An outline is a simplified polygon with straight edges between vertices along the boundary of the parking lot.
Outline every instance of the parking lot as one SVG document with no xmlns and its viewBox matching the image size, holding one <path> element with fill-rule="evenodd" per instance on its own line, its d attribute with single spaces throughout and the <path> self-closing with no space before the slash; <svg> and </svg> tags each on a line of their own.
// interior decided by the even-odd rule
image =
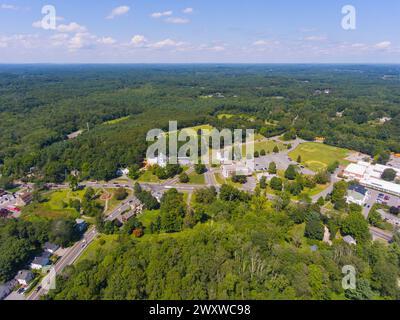
<svg viewBox="0 0 400 320">
<path fill-rule="evenodd" d="M 371 189 L 367 188 L 369 191 L 369 196 L 366 204 L 363 211 L 365 217 L 367 217 L 372 207 L 375 203 L 378 203 L 386 205 L 390 207 L 399 207 L 400 205 L 400 198 L 398 197 Z"/>
</svg>

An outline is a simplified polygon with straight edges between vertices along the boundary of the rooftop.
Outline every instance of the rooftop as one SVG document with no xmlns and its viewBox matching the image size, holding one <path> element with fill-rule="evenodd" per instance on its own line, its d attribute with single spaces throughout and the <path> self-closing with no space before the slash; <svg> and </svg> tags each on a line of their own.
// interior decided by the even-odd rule
<svg viewBox="0 0 400 320">
<path fill-rule="evenodd" d="M 350 191 L 354 191 L 352 192 L 358 193 L 364 196 L 368 193 L 368 190 L 364 187 L 360 185 L 356 184 L 352 185 L 347 189 Z"/>
<path fill-rule="evenodd" d="M 27 270 L 23 270 L 19 271 L 15 278 L 15 279 L 20 280 L 24 280 L 28 281 L 32 279 L 33 277 L 33 273 L 31 271 Z"/>
</svg>

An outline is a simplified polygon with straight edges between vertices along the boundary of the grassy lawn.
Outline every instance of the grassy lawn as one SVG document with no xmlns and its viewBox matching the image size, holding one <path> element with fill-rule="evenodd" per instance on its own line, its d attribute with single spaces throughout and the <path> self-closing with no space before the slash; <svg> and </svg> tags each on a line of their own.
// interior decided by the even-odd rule
<svg viewBox="0 0 400 320">
<path fill-rule="evenodd" d="M 299 145 L 296 149 L 289 153 L 289 155 L 293 160 L 297 159 L 299 155 L 301 156 L 303 165 L 316 172 L 324 169 L 333 162 L 338 161 L 344 165 L 350 163 L 344 159 L 349 155 L 350 151 L 345 149 L 330 146 L 323 144 L 310 142 Z"/>
<path fill-rule="evenodd" d="M 219 183 L 217 184 L 221 184 L 221 185 L 226 183 L 226 181 L 224 177 L 223 178 L 222 174 L 218 173 L 214 173 L 216 180 Z"/>
<path fill-rule="evenodd" d="M 74 199 L 78 199 L 82 200 L 82 198 L 85 192 L 84 190 L 73 192 L 70 190 L 58 190 L 47 193 L 43 195 L 44 199 L 43 203 L 34 203 L 27 206 L 23 208 L 22 217 L 29 220 L 33 220 L 37 218 L 48 218 L 53 219 L 63 217 L 72 217 L 76 218 L 79 217 L 79 213 L 74 209 L 68 207 L 69 201 Z"/>
<path fill-rule="evenodd" d="M 112 249 L 116 244 L 118 240 L 118 235 L 106 235 L 102 234 L 95 240 L 90 244 L 86 250 L 82 255 L 74 264 L 76 264 L 84 260 L 94 260 L 98 252 L 102 250 L 106 250 L 107 251 Z M 104 244 L 101 244 L 102 240 L 105 240 Z"/>
<path fill-rule="evenodd" d="M 268 141 L 255 142 L 254 147 L 254 151 L 262 152 L 260 151 L 265 149 L 266 153 L 272 153 L 275 146 L 279 146 L 278 147 L 280 151 L 285 150 L 286 150 L 286 148 L 283 143 L 277 143 L 273 141 L 268 140 Z M 242 154 L 244 157 L 246 153 L 245 145 L 243 145 L 242 150 Z"/>
<path fill-rule="evenodd" d="M 148 234 L 150 225 L 153 221 L 154 224 L 156 220 L 158 215 L 160 214 L 160 210 L 152 210 L 154 211 L 145 210 L 138 218 L 139 221 L 142 222 L 142 223 L 145 228 L 145 233 Z"/>
<path fill-rule="evenodd" d="M 238 118 L 252 122 L 253 122 L 257 119 L 256 118 L 249 115 L 243 114 L 233 114 L 223 113 L 225 114 L 220 114 L 216 117 L 220 120 L 226 118 L 224 119 Z"/>
<path fill-rule="evenodd" d="M 193 136 L 197 135 L 198 130 L 213 130 L 214 128 L 214 127 L 208 124 L 204 124 L 206 125 L 201 125 L 192 127 L 184 128 L 180 130 L 179 129 L 179 134 L 182 132 L 186 132 L 189 136 Z M 171 132 L 166 133 L 164 134 L 177 133 L 173 131 Z M 194 132 L 191 131 L 193 130 Z"/>
<path fill-rule="evenodd" d="M 105 122 L 103 123 L 106 125 L 111 125 L 116 124 L 123 121 L 127 120 L 131 117 L 129 116 L 125 116 L 127 117 L 124 117 L 112 120 Z"/>
<path fill-rule="evenodd" d="M 326 189 L 329 185 L 330 184 L 325 184 L 327 185 L 318 185 L 314 188 L 313 189 L 305 188 L 302 193 L 303 195 L 306 194 L 311 197 L 317 195 Z M 296 200 L 296 201 L 300 200 L 301 196 L 296 196 L 292 198 L 294 199 L 292 200 Z"/>
<path fill-rule="evenodd" d="M 111 197 L 108 201 L 108 208 L 107 213 L 111 213 L 121 202 L 121 201 L 115 199 L 114 194 L 116 190 L 117 189 L 106 189 L 106 192 L 111 195 Z M 133 192 L 129 189 L 127 189 L 125 188 L 128 194 L 128 198 L 132 193 Z M 101 200 L 101 204 L 105 206 L 105 200 Z"/>
<path fill-rule="evenodd" d="M 142 182 L 147 183 L 145 182 L 155 183 L 160 182 L 160 180 L 157 176 L 153 175 L 151 171 L 147 170 L 139 177 L 138 182 Z"/>
<path fill-rule="evenodd" d="M 190 184 L 196 184 L 198 185 L 205 184 L 205 178 L 204 174 L 200 174 L 200 175 L 195 172 L 192 172 L 192 173 L 188 175 L 190 180 L 189 183 Z"/>
</svg>

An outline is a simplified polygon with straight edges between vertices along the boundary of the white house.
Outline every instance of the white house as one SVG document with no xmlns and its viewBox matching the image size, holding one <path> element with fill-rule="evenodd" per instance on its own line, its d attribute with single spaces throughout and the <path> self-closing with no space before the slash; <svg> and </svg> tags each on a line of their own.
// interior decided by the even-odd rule
<svg viewBox="0 0 400 320">
<path fill-rule="evenodd" d="M 43 247 L 43 249 L 47 252 L 51 254 L 54 254 L 59 248 L 59 246 L 55 244 L 48 242 L 46 242 Z"/>
<path fill-rule="evenodd" d="M 21 285 L 25 287 L 34 279 L 34 274 L 30 271 L 26 270 L 23 270 L 19 271 L 15 278 L 18 282 Z"/>
<path fill-rule="evenodd" d="M 118 169 L 117 174 L 117 175 L 122 176 L 127 176 L 129 174 L 130 170 L 127 168 L 121 168 L 123 169 Z"/>
<path fill-rule="evenodd" d="M 153 166 L 153 165 L 157 165 L 164 168 L 165 167 L 167 166 L 168 162 L 168 158 L 162 153 L 161 153 L 156 157 L 152 158 L 148 158 L 147 160 L 147 164 Z"/>
<path fill-rule="evenodd" d="M 369 191 L 364 187 L 360 185 L 353 185 L 349 187 L 346 198 L 348 204 L 349 203 L 353 203 L 362 206 L 366 203 L 369 197 Z"/>
<path fill-rule="evenodd" d="M 41 256 L 37 257 L 35 257 L 30 266 L 31 266 L 31 269 L 36 270 L 40 270 L 44 267 L 48 265 L 49 261 L 49 258 L 51 254 L 47 252 L 43 252 Z"/>
</svg>

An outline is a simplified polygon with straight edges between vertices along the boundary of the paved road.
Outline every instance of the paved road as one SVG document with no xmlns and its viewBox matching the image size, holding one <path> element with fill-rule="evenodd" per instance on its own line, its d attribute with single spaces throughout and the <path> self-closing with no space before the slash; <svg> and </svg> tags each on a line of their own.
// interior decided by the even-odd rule
<svg viewBox="0 0 400 320">
<path fill-rule="evenodd" d="M 66 252 L 54 266 L 55 272 L 57 276 L 68 266 L 73 264 L 85 251 L 87 247 L 95 238 L 98 234 L 95 228 L 90 228 L 84 235 L 82 240 L 78 242 L 73 246 L 68 248 Z M 38 291 L 34 290 L 27 298 L 27 300 L 39 300 L 41 296 L 47 294 L 47 290 L 43 287 Z M 48 281 L 50 276 L 48 275 L 43 279 L 42 283 Z"/>
<path fill-rule="evenodd" d="M 370 232 L 373 237 L 373 240 L 379 239 L 390 242 L 392 239 L 393 238 L 393 234 L 389 232 L 385 231 L 382 230 L 374 227 L 370 227 Z"/>
</svg>

